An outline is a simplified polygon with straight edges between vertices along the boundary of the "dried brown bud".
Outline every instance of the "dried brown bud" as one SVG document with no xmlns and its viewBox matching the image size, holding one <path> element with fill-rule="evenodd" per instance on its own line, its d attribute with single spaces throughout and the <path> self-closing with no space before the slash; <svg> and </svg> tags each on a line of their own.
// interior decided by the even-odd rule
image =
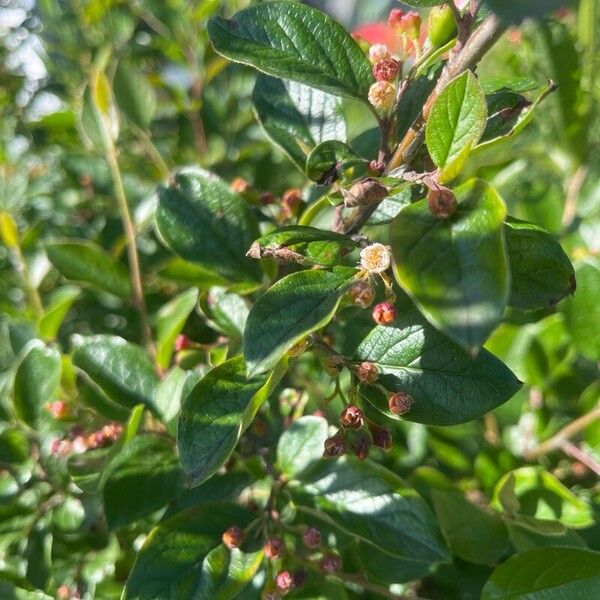
<svg viewBox="0 0 600 600">
<path fill-rule="evenodd" d="M 333 553 L 329 553 L 322 557 L 319 563 L 320 567 L 325 573 L 330 574 L 340 571 L 342 565 L 342 561 L 339 555 Z"/>
<path fill-rule="evenodd" d="M 361 428 L 359 429 L 345 429 L 344 434 L 348 450 L 356 456 L 359 460 L 363 460 L 367 458 L 370 449 L 373 443 L 372 440 L 371 435 L 367 428 Z"/>
<path fill-rule="evenodd" d="M 297 358 L 305 352 L 309 345 L 308 339 L 304 337 L 304 339 L 297 343 L 288 350 L 288 356 L 292 358 Z"/>
<path fill-rule="evenodd" d="M 393 304 L 389 302 L 383 302 L 376 305 L 373 309 L 372 313 L 372 317 L 375 322 L 380 325 L 388 325 L 392 323 L 397 317 L 397 312 Z"/>
<path fill-rule="evenodd" d="M 293 213 L 301 204 L 302 202 L 302 193 L 300 189 L 296 188 L 292 188 L 285 191 L 282 197 L 282 202 L 288 206 Z"/>
<path fill-rule="evenodd" d="M 347 448 L 345 439 L 342 431 L 338 431 L 335 435 L 331 437 L 326 439 L 324 443 L 324 447 L 323 458 L 336 458 L 346 454 Z"/>
<path fill-rule="evenodd" d="M 287 594 L 294 586 L 294 578 L 292 574 L 288 571 L 281 571 L 277 576 L 275 581 L 277 587 L 282 594 Z"/>
<path fill-rule="evenodd" d="M 373 76 L 378 81 L 386 81 L 393 82 L 397 77 L 399 72 L 400 64 L 398 61 L 393 58 L 386 58 L 376 63 L 373 67 Z"/>
<path fill-rule="evenodd" d="M 374 363 L 368 362 L 362 362 L 357 366 L 356 371 L 356 376 L 362 383 L 371 384 L 376 382 L 379 376 L 379 372 L 377 367 Z"/>
<path fill-rule="evenodd" d="M 366 178 L 352 185 L 350 189 L 344 193 L 344 202 L 346 207 L 366 206 L 378 203 L 389 195 L 388 189 L 378 181 L 370 178 Z"/>
<path fill-rule="evenodd" d="M 370 283 L 366 280 L 357 280 L 350 288 L 349 293 L 353 303 L 362 308 L 368 308 L 372 303 L 375 297 L 375 293 Z"/>
<path fill-rule="evenodd" d="M 328 355 L 323 362 L 323 367 L 326 372 L 332 377 L 337 377 L 345 366 L 345 361 L 343 357 L 339 355 Z"/>
<path fill-rule="evenodd" d="M 267 540 L 264 545 L 263 549 L 266 557 L 272 560 L 282 557 L 284 553 L 285 549 L 285 545 L 283 540 L 279 537 L 274 537 Z"/>
<path fill-rule="evenodd" d="M 387 452 L 391 449 L 392 445 L 392 437 L 390 431 L 386 428 L 380 426 L 373 422 L 369 421 L 367 422 L 373 441 L 373 445 Z"/>
<path fill-rule="evenodd" d="M 340 415 L 340 422 L 342 426 L 347 428 L 356 429 L 361 428 L 364 422 L 364 417 L 363 413 L 359 407 L 355 405 L 349 405 L 344 408 Z"/>
<path fill-rule="evenodd" d="M 447 188 L 441 187 L 439 189 L 431 190 L 428 195 L 428 205 L 432 214 L 440 218 L 448 218 L 454 214 L 457 208 L 457 202 L 455 197 L 451 190 Z"/>
<path fill-rule="evenodd" d="M 390 412 L 399 415 L 403 415 L 410 411 L 411 408 L 414 401 L 413 397 L 409 394 L 405 392 L 399 392 L 390 396 L 388 400 L 388 405 Z"/>
<path fill-rule="evenodd" d="M 224 545 L 231 549 L 235 549 L 240 547 L 243 542 L 244 538 L 244 532 L 240 527 L 236 526 L 231 526 L 223 533 L 222 538 Z"/>
<path fill-rule="evenodd" d="M 373 160 L 369 162 L 369 170 L 374 174 L 378 176 L 382 174 L 385 170 L 385 163 L 381 161 Z"/>
<path fill-rule="evenodd" d="M 317 548 L 321 543 L 321 532 L 317 529 L 313 527 L 308 527 L 305 531 L 302 538 L 304 543 L 308 548 L 313 549 Z"/>
</svg>

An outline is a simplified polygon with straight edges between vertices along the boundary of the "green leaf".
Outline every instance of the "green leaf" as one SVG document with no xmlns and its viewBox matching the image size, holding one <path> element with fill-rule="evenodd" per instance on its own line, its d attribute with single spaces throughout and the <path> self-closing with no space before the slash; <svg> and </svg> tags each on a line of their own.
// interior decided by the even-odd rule
<svg viewBox="0 0 600 600">
<path fill-rule="evenodd" d="M 346 141 L 346 125 L 342 110 L 341 101 L 336 97 L 299 83 L 286 81 L 259 74 L 256 80 L 252 98 L 257 117 L 267 136 L 285 152 L 300 170 L 304 172 L 308 155 L 315 146 L 327 140 Z"/>
<path fill-rule="evenodd" d="M 377 366 L 380 374 L 378 383 L 390 392 L 406 392 L 414 398 L 410 411 L 401 417 L 406 420 L 435 425 L 451 425 L 469 421 L 482 416 L 505 402 L 519 390 L 521 384 L 510 370 L 501 361 L 483 348 L 475 359 L 413 313 L 402 317 L 391 326 L 379 326 L 372 330 L 359 346 L 356 352 L 356 360 L 372 362 Z M 362 395 L 378 409 L 389 417 L 398 418 L 389 411 L 386 396 L 375 386 L 361 385 L 359 389 Z"/>
<path fill-rule="evenodd" d="M 464 560 L 478 564 L 493 564 L 501 558 L 507 549 L 509 542 L 507 528 L 499 516 L 485 511 L 466 500 L 462 493 L 454 490 L 444 491 L 433 489 L 432 494 L 433 504 L 441 530 L 453 554 Z"/>
<path fill-rule="evenodd" d="M 527 310 L 542 309 L 555 304 L 568 295 L 574 293 L 576 284 L 574 269 L 568 257 L 556 239 L 542 228 L 527 222 L 509 218 L 504 226 L 511 276 L 511 293 L 509 305 L 513 307 Z"/>
<path fill-rule="evenodd" d="M 394 220 L 403 209 L 410 205 L 412 198 L 412 189 L 410 183 L 392 191 L 389 196 L 384 199 L 377 207 L 368 220 L 367 225 L 381 225 L 386 224 Z"/>
<path fill-rule="evenodd" d="M 503 223 L 506 213 L 504 202 L 493 188 L 481 180 L 470 180 L 454 190 L 458 201 L 458 209 L 450 219 L 440 219 L 431 214 L 425 199 L 403 209 L 391 226 L 391 241 L 395 276 L 401 286 L 412 298 L 425 316 L 431 323 L 469 351 L 475 353 L 503 317 L 509 294 L 509 273 L 503 233 Z"/>
<path fill-rule="evenodd" d="M 81 292 L 81 289 L 71 286 L 64 286 L 57 289 L 52 295 L 48 303 L 48 307 L 40 319 L 39 326 L 40 335 L 47 340 L 51 340 L 55 339 L 60 327 L 70 308 Z"/>
<path fill-rule="evenodd" d="M 488 117 L 485 130 L 478 147 L 483 143 L 503 136 L 507 136 L 518 122 L 523 112 L 527 110 L 531 104 L 523 95 L 509 89 L 501 89 L 491 94 L 486 97 L 487 111 Z"/>
<path fill-rule="evenodd" d="M 191 388 L 199 380 L 200 376 L 194 371 L 181 369 L 179 366 L 174 366 L 159 383 L 154 401 L 155 406 L 157 411 L 164 423 L 168 423 L 174 419 L 178 414 L 180 410 L 182 400 Z"/>
<path fill-rule="evenodd" d="M 13 399 L 16 416 L 30 426 L 35 428 L 44 406 L 47 402 L 51 402 L 57 398 L 61 374 L 61 354 L 56 348 L 47 347 L 39 341 L 30 342 L 29 348 L 18 364 L 15 375 L 13 393 Z"/>
<path fill-rule="evenodd" d="M 72 360 L 74 365 L 81 370 L 113 401 L 120 405 L 132 408 L 138 404 L 142 404 L 148 407 L 153 407 L 153 402 L 159 379 L 150 359 L 145 350 L 116 336 L 100 335 L 89 337 L 76 336 L 74 340 L 75 348 L 72 354 Z"/>
<path fill-rule="evenodd" d="M 204 558 L 220 541 L 223 532 L 232 525 L 244 527 L 255 517 L 252 513 L 237 505 L 221 502 L 207 502 L 178 513 L 174 516 L 162 522 L 152 530 L 138 554 L 124 589 L 122 600 L 180 600 L 194 597 L 194 592 L 201 574 Z"/>
<path fill-rule="evenodd" d="M 546 600 L 563 598 L 571 600 L 593 600 L 597 597 L 600 584 L 600 553 L 576 548 L 541 548 L 514 555 L 495 569 L 482 591 L 481 600 Z"/>
<path fill-rule="evenodd" d="M 486 0 L 487 5 L 503 20 L 510 23 L 518 23 L 527 17 L 540 18 L 566 5 L 567 0 Z"/>
<path fill-rule="evenodd" d="M 353 167 L 361 165 L 366 165 L 368 161 L 359 156 L 354 150 L 342 142 L 336 141 L 327 141 L 320 144 L 313 149 L 309 155 L 306 162 L 306 174 L 311 180 L 323 185 L 328 185 L 339 178 L 343 178 L 345 172 Z"/>
<path fill-rule="evenodd" d="M 207 320 L 211 327 L 226 334 L 228 337 L 238 338 L 242 336 L 246 323 L 249 312 L 249 307 L 247 301 L 242 297 L 237 294 L 229 292 L 226 288 L 220 287 L 212 287 L 206 296 L 203 295 L 200 300 L 200 307 Z"/>
<path fill-rule="evenodd" d="M 52 597 L 40 591 L 32 591 L 18 587 L 9 581 L 0 579 L 0 596 L 5 600 L 53 600 Z"/>
<path fill-rule="evenodd" d="M 435 101 L 428 118 L 426 128 L 426 144 L 432 159 L 442 172 L 441 181 L 452 180 L 462 169 L 471 150 L 477 143 L 485 130 L 487 115 L 486 100 L 482 89 L 473 73 L 467 71 L 454 79 L 444 88 Z"/>
<path fill-rule="evenodd" d="M 178 334 L 180 333 L 188 317 L 194 308 L 198 298 L 198 290 L 195 288 L 190 288 L 174 298 L 162 307 L 157 314 L 156 319 L 157 351 L 157 363 L 163 369 L 168 367 L 173 353 L 174 344 Z"/>
<path fill-rule="evenodd" d="M 588 503 L 576 495 L 564 485 L 552 474 L 539 467 L 523 467 L 504 475 L 497 484 L 494 492 L 493 503 L 498 509 L 502 507 L 501 499 L 507 487 L 514 486 L 514 493 L 519 503 L 518 513 L 522 515 L 529 516 L 541 521 L 558 521 L 567 527 L 576 528 L 583 528 L 588 527 L 594 523 L 592 508 Z"/>
<path fill-rule="evenodd" d="M 275 1 L 244 9 L 229 19 L 214 17 L 208 23 L 209 35 L 215 49 L 218 53 L 234 61 L 250 65 L 270 75 L 299 82 L 332 94 L 366 101 L 369 88 L 373 81 L 370 65 L 365 54 L 356 42 L 341 25 L 320 11 L 302 4 L 283 1 Z"/>
<path fill-rule="evenodd" d="M 600 296 L 600 260 L 589 258 L 575 264 L 575 273 L 577 284 L 577 290 L 574 296 L 566 300 L 562 306 L 567 326 L 576 349 L 584 356 L 595 361 L 600 360 L 600 337 L 598 333 L 600 329 L 600 304 L 597 300 Z"/>
<path fill-rule="evenodd" d="M 347 289 L 356 273 L 355 268 L 337 267 L 330 271 L 320 270 L 311 270 L 294 273 L 278 281 L 263 295 L 255 303 L 249 315 L 244 336 L 244 353 L 249 377 L 271 370 L 291 347 L 310 333 L 326 325 L 334 315 L 342 296 Z"/>
<path fill-rule="evenodd" d="M 17 428 L 8 426 L 8 424 L 4 424 L 0 432 L 0 462 L 7 464 L 18 464 L 27 460 L 30 455 L 30 449 L 28 439 L 24 432 Z"/>
<path fill-rule="evenodd" d="M 324 443 L 328 435 L 328 425 L 325 419 L 314 416 L 304 416 L 292 422 L 289 428 L 282 433 L 277 446 L 277 465 L 280 471 L 288 478 L 298 478 L 304 476 L 314 466 L 320 462 L 323 452 Z"/>
<path fill-rule="evenodd" d="M 183 474 L 172 442 L 165 437 L 145 435 L 136 437 L 111 461 L 103 489 L 103 500 L 107 522 L 110 529 L 117 529 L 149 515 L 166 505 L 183 490 Z"/>
<path fill-rule="evenodd" d="M 410 6 L 419 8 L 424 7 L 430 7 L 446 3 L 448 0 L 403 0 L 403 4 L 409 5 Z"/>
<path fill-rule="evenodd" d="M 127 269 L 117 262 L 99 246 L 89 241 L 75 241 L 71 240 L 67 242 L 51 242 L 45 244 L 46 252 L 50 261 L 55 267 L 66 279 L 91 285 L 103 291 L 108 292 L 120 297 L 128 297 L 131 293 L 131 286 Z"/>
<path fill-rule="evenodd" d="M 82 402 L 90 407 L 101 415 L 109 419 L 119 421 L 126 421 L 129 416 L 129 410 L 111 399 L 103 392 L 101 388 L 92 381 L 85 373 L 81 373 L 77 383 L 77 388 Z"/>
<path fill-rule="evenodd" d="M 203 561 L 198 588 L 194 594 L 194 600 L 228 600 L 237 596 L 254 577 L 263 559 L 263 551 L 258 551 L 246 554 L 238 549 L 229 550 L 223 545 L 219 545 L 210 552 Z"/>
<path fill-rule="evenodd" d="M 423 563 L 445 562 L 449 560 L 448 552 L 436 526 L 435 520 L 426 503 L 413 489 L 407 487 L 402 480 L 386 469 L 370 461 L 359 462 L 353 458 L 344 458 L 337 461 L 322 461 L 317 469 L 310 470 L 306 477 L 302 476 L 302 486 L 291 486 L 291 493 L 299 504 L 306 505 L 309 501 L 313 508 L 324 514 L 345 532 L 373 545 L 392 555 Z"/>
<path fill-rule="evenodd" d="M 213 475 L 226 461 L 234 450 L 241 435 L 251 423 L 260 407 L 272 392 L 285 372 L 286 365 L 282 364 L 270 375 L 246 379 L 246 367 L 242 357 L 235 357 L 218 366 L 201 379 L 184 399 L 179 419 L 178 436 L 178 444 L 182 466 L 187 475 L 191 485 L 198 485 Z"/>
<path fill-rule="evenodd" d="M 257 263 L 244 256 L 252 243 L 258 236 L 258 228 L 256 220 L 243 198 L 232 191 L 228 185 L 213 174 L 195 167 L 188 167 L 178 171 L 167 185 L 158 186 L 159 199 L 156 215 L 157 228 L 166 245 L 179 256 L 233 281 L 261 281 L 261 270 Z"/>
<path fill-rule="evenodd" d="M 145 129 L 150 125 L 156 110 L 156 97 L 153 88 L 145 77 L 141 75 L 138 69 L 121 60 L 116 69 L 113 80 L 113 90 L 118 108 L 138 127 Z"/>
<path fill-rule="evenodd" d="M 306 266 L 319 265 L 317 266 L 332 267 L 339 263 L 345 255 L 357 248 L 357 244 L 347 236 L 333 232 L 305 226 L 292 225 L 280 228 L 259 238 L 252 246 L 251 251 L 254 258 L 274 258 L 283 261 L 293 261 Z"/>
</svg>

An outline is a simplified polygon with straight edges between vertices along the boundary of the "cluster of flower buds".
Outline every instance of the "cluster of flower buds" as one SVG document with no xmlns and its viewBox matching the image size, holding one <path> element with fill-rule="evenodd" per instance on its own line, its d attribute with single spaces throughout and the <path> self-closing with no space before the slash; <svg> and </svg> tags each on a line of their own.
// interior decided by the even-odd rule
<svg viewBox="0 0 600 600">
<path fill-rule="evenodd" d="M 278 212 L 276 217 L 279 222 L 288 221 L 297 214 L 302 202 L 302 194 L 301 190 L 294 188 L 289 189 L 284 192 L 280 200 L 270 191 L 260 192 L 247 181 L 242 178 L 238 177 L 231 182 L 231 189 L 242 196 L 251 203 L 263 206 L 278 205 Z"/>
<path fill-rule="evenodd" d="M 389 16 L 388 21 L 389 26 L 393 29 L 400 38 L 405 53 L 408 57 L 412 53 L 418 44 L 421 30 L 422 20 L 419 14 L 414 11 L 404 11 L 400 9 L 392 9 Z"/>
<path fill-rule="evenodd" d="M 355 405 L 348 405 L 342 411 L 339 418 L 341 427 L 336 433 L 325 441 L 323 458 L 337 458 L 349 452 L 355 455 L 360 460 L 367 458 L 372 445 L 387 451 L 391 448 L 391 435 L 388 430 L 366 419 L 361 409 Z"/>
<path fill-rule="evenodd" d="M 379 325 L 389 325 L 395 321 L 397 317 L 397 312 L 393 304 L 386 301 L 387 302 L 382 302 L 374 306 L 372 312 L 372 317 L 374 322 Z"/>
<path fill-rule="evenodd" d="M 113 422 L 103 426 L 103 428 L 86 435 L 79 427 L 73 428 L 65 438 L 58 438 L 53 440 L 50 444 L 50 453 L 55 456 L 60 457 L 64 457 L 73 454 L 81 454 L 88 450 L 105 447 L 114 443 L 121 434 L 123 428 L 121 423 Z"/>
</svg>

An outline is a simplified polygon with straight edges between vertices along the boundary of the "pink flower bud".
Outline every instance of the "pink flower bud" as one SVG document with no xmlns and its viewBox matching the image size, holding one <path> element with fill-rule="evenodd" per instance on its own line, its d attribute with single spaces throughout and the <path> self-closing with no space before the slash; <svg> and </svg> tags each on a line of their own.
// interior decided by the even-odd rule
<svg viewBox="0 0 600 600">
<path fill-rule="evenodd" d="M 342 563 L 340 556 L 336 554 L 331 553 L 326 555 L 321 559 L 319 563 L 321 568 L 325 573 L 329 574 L 333 574 L 341 569 Z"/>
<path fill-rule="evenodd" d="M 274 537 L 267 540 L 264 545 L 263 549 L 266 557 L 272 560 L 282 557 L 284 553 L 285 549 L 285 545 L 283 541 L 280 537 Z"/>
<path fill-rule="evenodd" d="M 244 539 L 244 531 L 240 527 L 236 526 L 231 526 L 223 533 L 222 538 L 224 545 L 231 549 L 235 549 L 240 547 Z"/>
<path fill-rule="evenodd" d="M 174 348 L 176 352 L 187 349 L 191 348 L 193 344 L 191 340 L 184 334 L 181 334 L 177 336 L 175 343 Z"/>
<path fill-rule="evenodd" d="M 292 574 L 288 571 L 281 571 L 277 576 L 275 581 L 277 587 L 282 594 L 287 594 L 294 586 L 294 578 Z"/>
<path fill-rule="evenodd" d="M 313 527 L 308 527 L 304 533 L 302 538 L 304 543 L 308 548 L 313 549 L 317 548 L 321 543 L 321 534 L 319 530 Z"/>
<path fill-rule="evenodd" d="M 391 58 L 391 54 L 389 50 L 386 45 L 380 44 L 375 44 L 369 48 L 369 58 L 370 62 L 374 65 L 384 60 Z"/>
<path fill-rule="evenodd" d="M 409 412 L 411 408 L 414 401 L 412 396 L 405 392 L 399 392 L 390 396 L 388 400 L 388 406 L 391 413 L 399 415 L 403 415 Z"/>
<path fill-rule="evenodd" d="M 364 420 L 364 416 L 361 410 L 358 406 L 354 405 L 349 405 L 344 408 L 340 415 L 340 422 L 342 426 L 347 428 L 356 429 L 362 427 Z"/>
<path fill-rule="evenodd" d="M 383 302 L 378 304 L 373 308 L 372 315 L 374 322 L 380 325 L 388 325 L 392 323 L 397 317 L 397 312 L 393 304 L 389 302 Z"/>
<path fill-rule="evenodd" d="M 417 40 L 419 37 L 422 21 L 420 15 L 414 11 L 405 12 L 399 9 L 393 9 L 390 13 L 388 21 L 389 25 L 400 35 L 404 36 L 411 40 Z"/>
<path fill-rule="evenodd" d="M 373 75 L 377 81 L 384 81 L 393 82 L 397 78 L 401 64 L 396 59 L 390 58 L 377 62 L 373 67 Z"/>
</svg>

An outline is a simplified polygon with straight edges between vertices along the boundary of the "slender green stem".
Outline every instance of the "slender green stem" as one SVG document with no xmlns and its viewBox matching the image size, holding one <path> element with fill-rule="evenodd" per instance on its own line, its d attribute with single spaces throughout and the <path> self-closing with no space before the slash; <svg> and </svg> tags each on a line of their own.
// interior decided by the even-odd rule
<svg viewBox="0 0 600 600">
<path fill-rule="evenodd" d="M 24 256 L 21 250 L 18 246 L 13 247 L 13 252 L 15 257 L 17 270 L 20 274 L 23 281 L 33 309 L 37 317 L 42 315 L 44 310 L 42 302 L 37 288 L 32 280 L 31 274 Z"/>
<path fill-rule="evenodd" d="M 149 157 L 153 162 L 163 179 L 169 178 L 170 173 L 170 169 L 169 167 L 145 130 L 132 123 L 133 132 L 143 145 Z"/>
</svg>

